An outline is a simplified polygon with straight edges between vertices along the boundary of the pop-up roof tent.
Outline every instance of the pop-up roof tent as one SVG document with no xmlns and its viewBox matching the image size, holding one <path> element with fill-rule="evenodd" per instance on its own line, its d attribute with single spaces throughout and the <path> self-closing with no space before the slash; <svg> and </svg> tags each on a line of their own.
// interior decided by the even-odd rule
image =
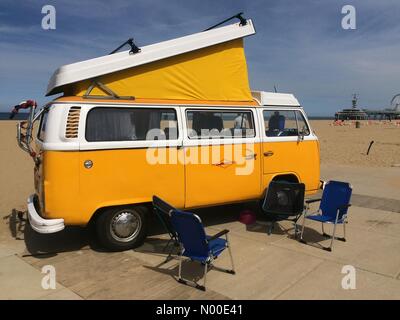
<svg viewBox="0 0 400 320">
<path fill-rule="evenodd" d="M 50 80 L 46 96 L 64 92 L 64 96 L 109 96 L 110 92 L 120 97 L 126 96 L 144 99 L 204 100 L 213 101 L 253 101 L 249 86 L 246 61 L 243 45 L 243 38 L 256 33 L 251 20 L 243 20 L 241 22 L 175 39 L 141 47 L 137 53 L 131 54 L 127 51 L 117 53 L 63 66 L 56 70 Z"/>
</svg>

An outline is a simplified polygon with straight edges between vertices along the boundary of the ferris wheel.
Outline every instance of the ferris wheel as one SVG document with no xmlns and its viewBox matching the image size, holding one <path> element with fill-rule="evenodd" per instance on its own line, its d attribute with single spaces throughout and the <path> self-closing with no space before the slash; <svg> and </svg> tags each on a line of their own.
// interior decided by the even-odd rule
<svg viewBox="0 0 400 320">
<path fill-rule="evenodd" d="M 400 111 L 400 94 L 398 94 L 394 96 L 391 101 L 391 108 L 395 111 Z"/>
</svg>

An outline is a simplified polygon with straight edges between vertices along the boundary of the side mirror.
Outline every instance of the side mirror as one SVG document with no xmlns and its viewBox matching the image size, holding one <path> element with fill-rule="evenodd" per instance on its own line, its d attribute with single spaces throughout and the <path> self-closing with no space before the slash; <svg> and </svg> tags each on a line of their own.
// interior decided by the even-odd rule
<svg viewBox="0 0 400 320">
<path fill-rule="evenodd" d="M 298 133 L 299 141 L 304 141 L 304 137 L 307 135 L 309 135 L 309 130 L 307 126 L 305 125 L 304 125 L 301 131 Z"/>
</svg>

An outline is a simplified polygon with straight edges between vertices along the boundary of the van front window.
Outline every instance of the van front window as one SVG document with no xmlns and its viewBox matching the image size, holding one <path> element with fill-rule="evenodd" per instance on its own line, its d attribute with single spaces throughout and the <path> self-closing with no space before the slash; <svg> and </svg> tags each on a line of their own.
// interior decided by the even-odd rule
<svg viewBox="0 0 400 320">
<path fill-rule="evenodd" d="M 309 129 L 305 120 L 301 112 L 292 110 L 264 110 L 263 114 L 264 118 L 265 129 L 265 133 L 267 137 L 281 137 L 288 136 L 309 135 L 310 133 Z"/>
<path fill-rule="evenodd" d="M 88 114 L 86 122 L 86 140 L 90 142 L 101 141 L 129 141 L 152 140 L 172 140 L 177 139 L 178 135 L 177 118 L 175 110 L 173 109 L 137 108 L 112 108 L 98 107 L 91 110 Z"/>
</svg>

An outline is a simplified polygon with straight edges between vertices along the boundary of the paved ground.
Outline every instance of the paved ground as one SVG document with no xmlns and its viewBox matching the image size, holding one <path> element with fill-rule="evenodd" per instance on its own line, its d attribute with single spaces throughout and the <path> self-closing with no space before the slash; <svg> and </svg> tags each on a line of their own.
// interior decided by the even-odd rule
<svg viewBox="0 0 400 320">
<path fill-rule="evenodd" d="M 289 223 L 280 223 L 269 237 L 266 233 L 266 225 L 260 213 L 256 224 L 247 227 L 236 220 L 242 208 L 252 205 L 230 206 L 198 211 L 211 235 L 225 228 L 229 229 L 237 275 L 231 275 L 214 270 L 209 271 L 207 278 L 207 291 L 203 292 L 180 284 L 174 279 L 177 273 L 177 260 L 163 264 L 166 255 L 162 250 L 167 240 L 156 223 L 151 229 L 151 235 L 143 246 L 135 250 L 119 253 L 103 252 L 94 241 L 89 229 L 69 228 L 60 233 L 49 235 L 39 235 L 32 231 L 28 225 L 19 221 L 16 211 L 11 211 L 0 224 L 0 299 L 7 299 L 314 299 L 400 299 L 400 168 L 372 169 L 337 166 L 322 166 L 322 178 L 351 181 L 354 187 L 353 206 L 350 210 L 347 231 L 347 242 L 336 241 L 332 254 L 317 247 L 328 244 L 326 239 L 320 236 L 320 224 L 306 222 L 305 237 L 311 245 L 301 244 L 293 239 L 293 231 Z M 43 290 L 41 284 L 44 275 L 40 272 L 45 265 L 55 266 L 57 283 L 55 290 Z M 356 290 L 343 290 L 341 284 L 344 276 L 341 272 L 344 265 L 353 265 L 356 270 Z M 184 266 L 186 278 L 199 279 L 202 274 L 202 268 L 187 262 Z M 220 266 L 229 266 L 229 258 L 225 253 L 215 263 Z"/>
</svg>

